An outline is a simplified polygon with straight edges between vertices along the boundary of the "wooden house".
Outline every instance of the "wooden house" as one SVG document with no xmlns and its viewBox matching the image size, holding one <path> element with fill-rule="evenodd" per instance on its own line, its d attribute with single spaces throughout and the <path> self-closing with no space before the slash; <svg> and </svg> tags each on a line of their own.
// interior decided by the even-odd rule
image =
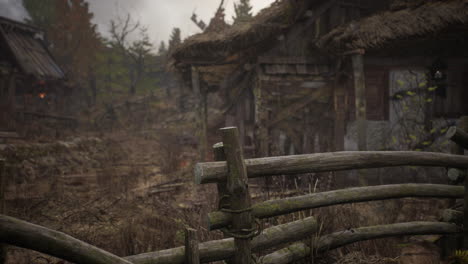
<svg viewBox="0 0 468 264">
<path fill-rule="evenodd" d="M 277 1 L 270 7 L 261 11 L 251 22 L 235 25 L 221 32 L 207 32 L 190 37 L 172 54 L 173 62 L 185 81 L 199 96 L 200 130 L 206 130 L 206 97 L 211 91 L 222 95 L 225 101 L 223 125 L 234 125 L 239 127 L 246 153 L 257 156 L 275 155 L 357 149 L 361 150 L 389 148 L 378 144 L 381 139 L 388 138 L 388 127 L 392 115 L 391 98 L 415 93 L 420 90 L 409 90 L 408 83 L 397 89 L 392 89 L 392 83 L 403 83 L 398 77 L 413 74 L 417 80 L 416 88 L 425 89 L 432 93 L 424 93 L 424 100 L 432 102 L 431 106 L 423 106 L 426 129 L 431 132 L 431 120 L 425 116 L 456 117 L 466 112 L 466 107 L 461 101 L 466 92 L 462 87 L 464 64 L 468 10 L 465 0 L 435 1 L 393 1 L 295 0 L 291 1 Z M 432 79 L 423 79 L 429 74 L 436 77 Z M 200 135 L 206 138 L 206 132 Z M 420 118 L 417 113 L 414 118 Z"/>
<path fill-rule="evenodd" d="M 63 84 L 64 74 L 49 52 L 43 40 L 43 34 L 38 28 L 2 17 L 0 17 L 0 130 L 15 130 L 15 122 L 19 113 L 28 113 L 36 111 L 47 111 L 52 107 L 57 105 L 56 100 L 62 90 L 60 85 Z"/>
</svg>

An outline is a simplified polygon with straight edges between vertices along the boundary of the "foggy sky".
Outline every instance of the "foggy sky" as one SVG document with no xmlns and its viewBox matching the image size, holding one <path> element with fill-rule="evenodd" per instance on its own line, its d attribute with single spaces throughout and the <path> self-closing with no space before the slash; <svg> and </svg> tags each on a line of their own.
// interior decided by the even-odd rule
<svg viewBox="0 0 468 264">
<path fill-rule="evenodd" d="M 98 25 L 99 32 L 104 36 L 108 35 L 110 20 L 119 16 L 124 18 L 129 12 L 135 21 L 138 20 L 141 25 L 148 27 L 148 31 L 150 38 L 157 48 L 161 40 L 167 41 L 174 27 L 180 27 L 183 38 L 202 31 L 189 19 L 194 11 L 207 25 L 213 16 L 221 0 L 88 0 L 91 10 L 94 14 L 94 18 L 93 22 Z M 22 0 L 0 0 L 0 16 L 4 16 L 16 20 L 23 21 L 30 17 L 22 5 Z M 260 10 L 270 5 L 275 0 L 251 0 L 254 15 Z M 224 6 L 226 10 L 226 21 L 232 24 L 232 17 L 234 13 L 233 3 L 240 0 L 225 0 Z"/>
<path fill-rule="evenodd" d="M 109 21 L 119 15 L 124 18 L 128 12 L 143 25 L 148 27 L 151 40 L 158 46 L 161 40 L 167 41 L 171 32 L 173 27 L 180 27 L 183 38 L 202 31 L 190 20 L 193 11 L 208 24 L 210 19 L 212 18 L 221 0 L 89 0 L 91 9 L 95 16 L 94 22 L 98 25 L 100 31 L 104 36 L 108 33 Z M 254 14 L 260 10 L 270 5 L 275 0 L 251 0 Z M 226 9 L 226 22 L 232 23 L 232 17 L 234 13 L 233 2 L 239 0 L 225 0 L 224 5 Z"/>
<path fill-rule="evenodd" d="M 29 18 L 27 11 L 23 8 L 21 0 L 0 0 L 0 16 L 6 17 L 15 20 L 19 21 L 23 21 L 28 18 Z"/>
</svg>

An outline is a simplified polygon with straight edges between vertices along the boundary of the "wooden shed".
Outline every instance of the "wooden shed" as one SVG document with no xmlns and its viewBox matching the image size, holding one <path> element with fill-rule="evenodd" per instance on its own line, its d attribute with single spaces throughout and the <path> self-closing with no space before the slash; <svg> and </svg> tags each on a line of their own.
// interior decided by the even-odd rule
<svg viewBox="0 0 468 264">
<path fill-rule="evenodd" d="M 262 156 L 350 149 L 386 148 L 367 141 L 378 141 L 388 134 L 382 133 L 381 137 L 367 137 L 366 133 L 373 133 L 377 130 L 385 131 L 392 115 L 391 101 L 393 97 L 404 96 L 408 85 L 392 90 L 392 83 L 399 83 L 399 76 L 416 74 L 418 88 L 432 91 L 430 95 L 442 98 L 423 98 L 434 103 L 424 108 L 424 114 L 447 117 L 459 115 L 466 112 L 466 106 L 461 103 L 460 98 L 466 97 L 466 89 L 462 89 L 464 67 L 455 66 L 464 64 L 466 37 L 466 19 L 468 10 L 465 0 L 433 1 L 309 0 L 277 1 L 254 17 L 251 22 L 234 25 L 220 32 L 205 32 L 188 38 L 172 55 L 174 64 L 186 82 L 199 95 L 200 135 L 206 138 L 206 95 L 211 92 L 219 93 L 224 100 L 224 125 L 238 125 L 247 155 Z M 428 72 L 436 76 L 443 74 L 442 79 L 428 80 L 423 78 Z M 404 66 L 405 72 L 391 72 Z M 370 126 L 368 120 L 376 120 L 376 126 Z M 419 70 L 415 73 L 407 73 L 414 68 Z"/>
<path fill-rule="evenodd" d="M 29 112 L 39 110 L 47 111 L 52 105 L 56 105 L 56 98 L 61 91 L 59 86 L 64 78 L 64 74 L 49 52 L 43 40 L 43 34 L 38 28 L 2 17 L 0 17 L 0 129 L 5 130 L 15 130 L 15 122 L 18 112 Z"/>
</svg>

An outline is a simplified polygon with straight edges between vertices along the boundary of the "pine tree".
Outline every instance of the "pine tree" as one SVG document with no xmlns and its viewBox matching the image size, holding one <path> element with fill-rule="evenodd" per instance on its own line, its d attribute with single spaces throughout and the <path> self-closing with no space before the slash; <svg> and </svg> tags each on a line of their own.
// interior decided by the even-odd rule
<svg viewBox="0 0 468 264">
<path fill-rule="evenodd" d="M 240 0 L 239 4 L 234 3 L 235 15 L 233 18 L 234 22 L 234 24 L 241 22 L 247 22 L 251 20 L 253 16 L 251 10 L 252 10 L 252 6 L 250 4 L 250 0 Z"/>
<path fill-rule="evenodd" d="M 161 41 L 161 42 L 158 49 L 158 55 L 165 55 L 167 53 L 167 49 L 166 45 L 164 41 Z"/>
<path fill-rule="evenodd" d="M 179 28 L 174 28 L 170 37 L 169 44 L 169 52 L 171 52 L 178 46 L 182 43 L 181 36 L 181 32 Z"/>
</svg>

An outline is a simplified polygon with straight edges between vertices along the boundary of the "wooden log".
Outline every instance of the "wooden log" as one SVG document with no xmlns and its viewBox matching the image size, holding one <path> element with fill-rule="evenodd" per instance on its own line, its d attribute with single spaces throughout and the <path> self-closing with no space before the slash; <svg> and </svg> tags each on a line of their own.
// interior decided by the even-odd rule
<svg viewBox="0 0 468 264">
<path fill-rule="evenodd" d="M 450 223 L 454 223 L 459 225 L 463 224 L 463 212 L 461 211 L 450 209 L 442 210 L 441 221 Z"/>
<path fill-rule="evenodd" d="M 76 239 L 64 233 L 52 230 L 11 217 L 0 215 L 0 242 L 37 251 L 68 261 L 79 264 L 104 264 L 113 263 L 130 264 L 131 262 L 91 245 Z"/>
<path fill-rule="evenodd" d="M 200 263 L 199 250 L 199 246 L 198 239 L 197 230 L 190 228 L 186 228 L 185 231 L 185 253 L 186 263 L 189 264 L 198 264 Z"/>
<path fill-rule="evenodd" d="M 344 246 L 352 243 L 374 239 L 395 236 L 420 235 L 439 234 L 452 234 L 461 232 L 461 229 L 457 226 L 453 224 L 436 222 L 410 222 L 406 223 L 401 223 L 358 228 L 334 233 L 320 237 L 314 246 L 314 251 L 322 252 Z M 285 264 L 300 260 L 310 255 L 310 247 L 304 243 L 299 242 L 291 245 L 283 249 L 274 252 L 263 257 L 261 262 L 264 264 Z"/>
<path fill-rule="evenodd" d="M 251 259 L 251 251 L 250 238 L 246 238 L 241 236 L 247 236 L 254 231 L 243 232 L 243 230 L 251 230 L 254 226 L 250 210 L 251 204 L 251 200 L 248 188 L 248 179 L 242 150 L 242 146 L 239 139 L 239 133 L 237 127 L 227 127 L 221 129 L 224 148 L 228 167 L 227 188 L 229 195 L 230 206 L 229 210 L 233 211 L 232 218 L 232 228 L 231 232 L 236 235 L 234 240 L 235 244 L 236 252 L 233 259 L 233 264 L 239 264 L 250 263 Z"/>
<path fill-rule="evenodd" d="M 446 137 L 465 149 L 468 149 L 468 133 L 459 128 L 453 126 L 449 128 L 446 133 Z"/>
<path fill-rule="evenodd" d="M 309 209 L 340 204 L 390 199 L 412 197 L 462 198 L 464 194 L 464 188 L 460 186 L 429 184 L 397 184 L 395 185 L 385 185 L 366 187 L 358 187 L 310 194 L 283 199 L 266 201 L 253 206 L 252 215 L 257 218 L 267 218 Z M 218 229 L 230 224 L 231 220 L 231 216 L 229 214 L 219 211 L 208 213 L 208 226 L 210 230 Z"/>
<path fill-rule="evenodd" d="M 251 244 L 252 248 L 252 252 L 258 252 L 271 247 L 300 240 L 305 238 L 316 232 L 318 228 L 317 221 L 312 217 L 265 229 L 260 235 L 252 239 Z M 202 263 L 217 261 L 228 259 L 233 257 L 235 253 L 234 238 L 227 238 L 225 239 L 205 242 L 199 244 L 200 259 Z M 183 264 L 185 260 L 185 252 L 184 247 L 180 247 L 170 249 L 125 257 L 128 260 L 135 264 Z"/>
<path fill-rule="evenodd" d="M 287 175 L 305 173 L 371 168 L 403 166 L 420 166 L 443 167 L 468 168 L 468 157 L 464 156 L 430 152 L 406 151 L 345 151 L 343 152 L 333 152 L 313 154 L 295 155 L 249 159 L 245 160 L 247 172 L 249 178 L 278 175 Z M 226 162 L 207 162 L 196 164 L 194 172 L 195 176 L 195 182 L 199 184 L 211 183 L 226 180 L 227 170 Z"/>
</svg>

